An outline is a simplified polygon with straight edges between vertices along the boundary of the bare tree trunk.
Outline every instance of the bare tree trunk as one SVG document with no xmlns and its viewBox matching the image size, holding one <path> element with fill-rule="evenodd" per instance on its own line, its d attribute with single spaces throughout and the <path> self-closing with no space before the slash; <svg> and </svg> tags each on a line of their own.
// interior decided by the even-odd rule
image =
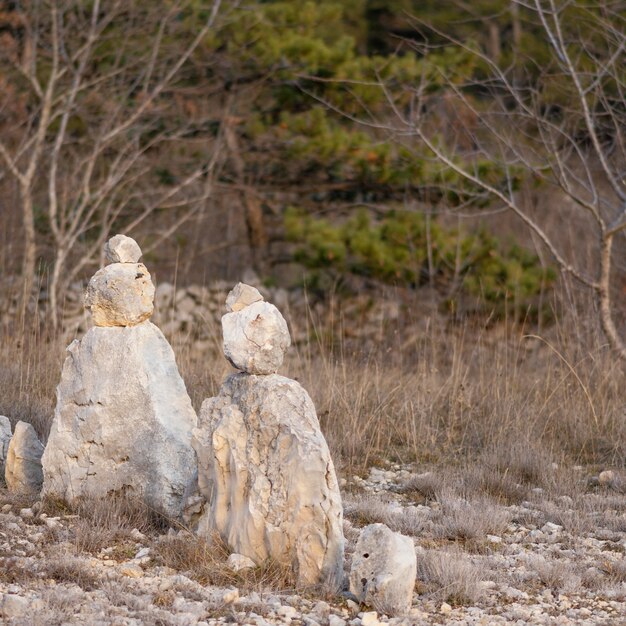
<svg viewBox="0 0 626 626">
<path fill-rule="evenodd" d="M 261 206 L 253 191 L 249 187 L 245 178 L 245 165 L 239 148 L 237 136 L 233 127 L 234 123 L 232 119 L 227 118 L 224 122 L 224 135 L 226 143 L 232 158 L 245 211 L 245 218 L 252 257 L 255 268 L 263 274 L 266 268 L 265 253 L 268 240 Z"/>
<path fill-rule="evenodd" d="M 522 34 L 520 17 L 519 16 L 519 6 L 516 0 L 513 0 L 510 5 L 510 9 L 512 21 L 512 29 L 513 47 L 515 52 L 518 52 L 520 48 Z"/>
<path fill-rule="evenodd" d="M 498 62 L 500 58 L 501 54 L 501 44 L 500 29 L 498 23 L 493 20 L 488 21 L 489 39 L 489 54 L 491 58 L 494 62 Z"/>
<path fill-rule="evenodd" d="M 33 289 L 35 276 L 37 254 L 36 235 L 34 220 L 32 193 L 30 184 L 24 183 L 20 185 L 20 190 L 22 210 L 22 218 L 24 230 L 24 251 L 22 263 L 22 279 L 23 283 L 22 294 L 20 305 L 20 313 L 21 327 L 23 327 Z"/>
<path fill-rule="evenodd" d="M 611 347 L 618 353 L 621 358 L 626 359 L 626 345 L 622 339 L 615 325 L 612 315 L 612 308 L 610 288 L 611 256 L 613 238 L 613 234 L 608 234 L 603 239 L 601 244 L 600 263 L 600 275 L 596 292 L 600 313 L 600 317 L 602 328 L 608 340 Z"/>
</svg>

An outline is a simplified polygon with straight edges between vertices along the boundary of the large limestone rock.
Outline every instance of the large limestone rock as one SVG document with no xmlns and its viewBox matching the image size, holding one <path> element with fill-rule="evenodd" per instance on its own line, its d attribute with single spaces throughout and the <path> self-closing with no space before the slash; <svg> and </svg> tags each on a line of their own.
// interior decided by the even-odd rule
<svg viewBox="0 0 626 626">
<path fill-rule="evenodd" d="M 31 424 L 20 421 L 16 424 L 14 433 L 9 445 L 6 458 L 5 477 L 9 491 L 23 493 L 38 493 L 42 484 L 42 468 L 41 459 L 44 448 Z"/>
<path fill-rule="evenodd" d="M 58 495 L 69 501 L 81 496 L 104 497 L 116 491 L 142 495 L 147 503 L 173 517 L 179 516 L 183 493 L 195 470 L 195 457 L 191 444 L 191 431 L 196 424 L 196 416 L 175 362 L 173 351 L 159 329 L 149 321 L 132 327 L 93 327 L 80 341 L 76 340 L 70 345 L 57 392 L 57 404 L 53 423 L 43 459 L 44 493 Z"/>
<path fill-rule="evenodd" d="M 12 435 L 12 431 L 10 421 L 8 417 L 0 415 L 0 475 L 4 476 L 6 457 L 7 457 L 8 449 Z"/>
<path fill-rule="evenodd" d="M 415 549 L 412 539 L 392 531 L 385 524 L 373 524 L 365 527 L 359 536 L 353 557 L 350 575 L 350 590 L 361 602 L 389 615 L 400 615 L 407 614 L 411 607 L 417 567 Z"/>
<path fill-rule="evenodd" d="M 206 536 L 217 530 L 233 552 L 246 556 L 259 565 L 269 557 L 293 567 L 300 586 L 324 582 L 336 588 L 341 584 L 344 543 L 342 531 L 342 506 L 335 472 L 326 442 L 321 432 L 313 403 L 306 392 L 297 382 L 277 375 L 255 376 L 240 373 L 229 377 L 223 385 L 218 396 L 205 401 L 200 412 L 198 428 L 193 433 L 193 445 L 198 457 L 198 486 L 207 503 L 197 531 Z"/>
<path fill-rule="evenodd" d="M 104 251 L 106 258 L 109 263 L 137 263 L 142 256 L 142 252 L 139 246 L 135 240 L 125 235 L 118 234 L 111 238 L 105 245 Z"/>
<path fill-rule="evenodd" d="M 90 280 L 85 296 L 85 306 L 91 313 L 95 325 L 104 327 L 127 326 L 134 326 L 150 318 L 153 312 L 155 289 L 148 271 L 144 265 L 139 263 L 113 263 L 99 270 Z"/>
<path fill-rule="evenodd" d="M 275 373 L 282 364 L 285 352 L 290 345 L 290 337 L 287 325 L 279 310 L 272 304 L 261 301 L 257 301 L 245 307 L 222 316 L 222 323 L 225 355 L 234 367 L 250 374 L 263 375 Z"/>
</svg>

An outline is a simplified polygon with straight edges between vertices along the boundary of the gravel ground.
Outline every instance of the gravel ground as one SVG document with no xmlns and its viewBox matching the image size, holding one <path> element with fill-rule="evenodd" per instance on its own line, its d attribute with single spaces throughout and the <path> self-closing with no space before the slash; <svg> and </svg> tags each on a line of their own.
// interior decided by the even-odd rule
<svg viewBox="0 0 626 626">
<path fill-rule="evenodd" d="M 78 515 L 48 514 L 40 502 L 19 502 L 0 489 L 0 615 L 6 624 L 175 625 L 236 623 L 257 625 L 282 624 L 313 626 L 375 626 L 379 624 L 626 624 L 626 498 L 615 477 L 608 485 L 579 467 L 566 470 L 578 487 L 568 495 L 536 487 L 515 493 L 516 484 L 507 484 L 517 502 L 502 505 L 479 490 L 469 490 L 466 477 L 441 477 L 413 466 L 388 465 L 370 470 L 369 476 L 341 479 L 346 513 L 347 569 L 360 526 L 379 521 L 414 538 L 418 559 L 418 579 L 410 615 L 393 617 L 378 614 L 370 607 L 359 606 L 346 595 L 333 595 L 322 591 L 302 593 L 268 588 L 262 579 L 256 583 L 219 587 L 200 584 L 193 571 L 164 565 L 158 547 L 174 535 L 192 543 L 195 539 L 183 530 L 144 534 L 135 528 L 107 546 L 89 551 L 77 541 Z"/>
</svg>

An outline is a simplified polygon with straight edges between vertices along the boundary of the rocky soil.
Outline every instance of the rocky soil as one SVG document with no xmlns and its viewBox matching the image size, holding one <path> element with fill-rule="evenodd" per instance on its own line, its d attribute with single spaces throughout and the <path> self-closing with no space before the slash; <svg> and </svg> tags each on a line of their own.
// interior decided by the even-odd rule
<svg viewBox="0 0 626 626">
<path fill-rule="evenodd" d="M 533 487 L 503 478 L 495 485 L 490 470 L 441 474 L 414 467 L 391 465 L 371 469 L 367 476 L 341 479 L 346 515 L 347 569 L 360 526 L 378 521 L 414 538 L 418 559 L 418 580 L 409 616 L 390 618 L 371 607 L 358 606 L 348 595 L 334 596 L 320 590 L 295 593 L 277 567 L 234 573 L 227 568 L 227 554 L 217 546 L 199 548 L 201 541 L 181 528 L 151 528 L 141 517 L 112 513 L 113 505 L 85 508 L 78 515 L 54 503 L 17 498 L 0 489 L 0 614 L 5 623 L 17 625 L 89 624 L 96 625 L 285 624 L 312 626 L 374 626 L 382 624 L 626 624 L 626 499 L 618 475 L 601 475 L 602 481 L 580 468 L 553 468 L 554 478 L 543 487 Z M 571 495 L 563 494 L 565 483 Z"/>
</svg>

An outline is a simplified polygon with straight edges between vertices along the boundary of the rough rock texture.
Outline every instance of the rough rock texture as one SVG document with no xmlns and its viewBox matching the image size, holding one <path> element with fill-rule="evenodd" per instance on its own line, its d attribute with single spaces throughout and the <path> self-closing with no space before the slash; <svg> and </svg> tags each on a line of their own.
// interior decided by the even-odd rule
<svg viewBox="0 0 626 626">
<path fill-rule="evenodd" d="M 0 474 L 4 476 L 5 464 L 9 445 L 12 435 L 11 425 L 8 417 L 2 416 L 0 414 Z"/>
<path fill-rule="evenodd" d="M 142 252 L 139 246 L 135 240 L 124 235 L 118 234 L 111 238 L 105 245 L 104 250 L 106 258 L 109 263 L 137 263 L 142 256 Z"/>
<path fill-rule="evenodd" d="M 365 527 L 359 536 L 353 557 L 350 575 L 350 590 L 360 601 L 390 615 L 407 614 L 411 608 L 417 568 L 415 547 L 411 538 L 392 531 L 385 524 L 373 524 Z"/>
<path fill-rule="evenodd" d="M 198 488 L 208 503 L 199 523 L 198 532 L 207 536 L 217 529 L 232 551 L 248 557 L 259 564 L 269 557 L 293 567 L 300 586 L 324 582 L 336 587 L 341 583 L 343 554 L 342 505 L 333 464 L 311 400 L 305 390 L 295 381 L 276 375 L 260 377 L 237 373 L 225 381 L 218 396 L 204 401 L 199 418 L 199 427 L 194 430 L 192 443 L 198 455 Z"/>
<path fill-rule="evenodd" d="M 9 491 L 27 493 L 38 493 L 42 483 L 42 468 L 41 459 L 44 448 L 31 424 L 20 421 L 15 425 L 15 431 L 8 447 L 5 470 L 5 478 Z"/>
<path fill-rule="evenodd" d="M 99 270 L 90 280 L 86 291 L 84 303 L 86 308 L 90 310 L 95 325 L 104 327 L 125 326 L 134 326 L 150 318 L 154 308 L 154 298 L 155 290 L 149 272 L 143 264 L 137 263 L 114 263 Z"/>
<path fill-rule="evenodd" d="M 263 301 L 264 299 L 261 293 L 256 288 L 244 283 L 238 283 L 229 293 L 226 299 L 226 308 L 228 312 L 236 312 L 256 302 Z"/>
<path fill-rule="evenodd" d="M 172 516 L 179 515 L 183 493 L 195 470 L 195 457 L 191 444 L 191 430 L 196 424 L 196 416 L 175 362 L 173 351 L 159 329 L 148 321 L 131 328 L 91 328 L 81 340 L 70 344 L 57 391 L 57 403 L 55 415 L 43 460 L 44 478 L 44 493 L 54 493 L 70 501 L 79 496 L 105 496 L 111 492 L 128 491 L 141 494 L 150 505 Z"/>
<path fill-rule="evenodd" d="M 250 374 L 262 375 L 275 373 L 282 363 L 286 349 L 290 346 L 290 337 L 287 325 L 279 310 L 272 304 L 264 302 L 256 302 L 238 311 L 229 313 L 222 317 L 222 324 L 224 340 L 224 353 L 234 367 Z"/>
</svg>

